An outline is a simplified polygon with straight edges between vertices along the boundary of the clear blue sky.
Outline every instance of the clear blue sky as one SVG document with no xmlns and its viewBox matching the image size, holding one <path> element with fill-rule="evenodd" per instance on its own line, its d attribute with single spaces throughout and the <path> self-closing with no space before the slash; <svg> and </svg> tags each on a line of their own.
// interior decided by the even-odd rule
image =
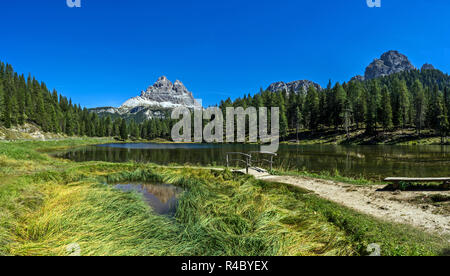
<svg viewBox="0 0 450 276">
<path fill-rule="evenodd" d="M 142 0 L 82 0 L 82 8 L 68 8 L 65 0 L 16 0 L 0 2 L 1 20 L 0 60 L 12 64 L 19 73 L 30 73 L 83 106 L 117 106 L 129 98 L 137 95 L 161 75 L 166 75 L 170 80 L 181 79 L 197 98 L 202 98 L 207 106 L 229 96 L 233 98 L 248 93 L 254 93 L 276 81 L 290 81 L 308 78 L 325 86 L 330 78 L 334 81 L 347 81 L 355 75 L 363 73 L 366 66 L 385 51 L 394 49 L 406 54 L 417 67 L 428 61 L 445 72 L 450 72 L 450 0 L 382 0 L 382 8 L 368 8 L 365 0 L 280 0 L 276 1 L 256 0 L 166 0 L 162 1 Z"/>
</svg>

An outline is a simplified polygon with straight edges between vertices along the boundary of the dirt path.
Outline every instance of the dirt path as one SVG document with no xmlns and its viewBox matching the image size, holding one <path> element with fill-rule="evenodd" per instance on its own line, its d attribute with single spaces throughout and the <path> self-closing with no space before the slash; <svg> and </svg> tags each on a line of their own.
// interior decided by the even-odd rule
<svg viewBox="0 0 450 276">
<path fill-rule="evenodd" d="M 409 224 L 427 231 L 442 234 L 450 234 L 450 216 L 448 212 L 441 212 L 438 207 L 427 203 L 414 202 L 415 199 L 432 194 L 436 194 L 436 192 L 382 192 L 376 191 L 381 186 L 358 186 L 347 184 L 339 183 L 332 181 L 293 176 L 271 176 L 267 175 L 256 175 L 258 179 L 289 184 L 315 192 L 318 196 L 351 208 L 362 213 L 390 221 L 405 224 Z M 437 192 L 441 194 L 450 195 L 450 192 Z"/>
<path fill-rule="evenodd" d="M 405 192 L 377 191 L 385 186 L 360 186 L 348 184 L 327 180 L 296 176 L 273 176 L 263 170 L 256 168 L 250 168 L 249 173 L 258 179 L 275 182 L 293 185 L 313 192 L 323 198 L 353 209 L 357 211 L 380 219 L 403 224 L 408 224 L 426 231 L 446 235 L 450 235 L 450 211 L 446 209 L 440 208 L 428 202 L 421 200 L 432 195 L 441 194 L 441 195 L 450 196 L 450 191 L 445 192 L 409 191 Z M 246 170 L 236 170 L 245 174 Z M 214 168 L 214 170 L 224 170 L 221 168 Z"/>
</svg>

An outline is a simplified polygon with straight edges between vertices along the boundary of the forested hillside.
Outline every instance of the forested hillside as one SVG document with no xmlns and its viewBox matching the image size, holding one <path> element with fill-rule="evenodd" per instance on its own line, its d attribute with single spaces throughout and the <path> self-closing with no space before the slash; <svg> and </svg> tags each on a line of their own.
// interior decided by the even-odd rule
<svg viewBox="0 0 450 276">
<path fill-rule="evenodd" d="M 312 85 L 305 93 L 294 93 L 290 91 L 261 91 L 254 96 L 248 95 L 234 101 L 228 99 L 219 103 L 223 111 L 232 106 L 281 107 L 280 129 L 283 140 L 290 139 L 301 130 L 307 129 L 313 131 L 332 129 L 349 131 L 363 128 L 368 136 L 381 131 L 408 129 L 415 128 L 418 134 L 425 129 L 431 129 L 444 138 L 450 134 L 449 116 L 450 104 L 450 77 L 438 70 L 412 70 L 373 80 L 363 81 L 352 81 L 344 84 L 336 83 L 333 87 L 330 83 L 326 89 L 318 90 Z M 0 123 L 7 128 L 28 123 L 33 123 L 41 127 L 44 132 L 61 133 L 71 136 L 87 136 L 94 137 L 115 136 L 123 139 L 132 138 L 139 139 L 169 138 L 171 128 L 175 122 L 169 119 L 155 119 L 138 123 L 108 116 L 100 117 L 54 91 L 50 91 L 43 82 L 39 82 L 31 76 L 18 75 L 9 64 L 0 63 Z"/>
<path fill-rule="evenodd" d="M 279 106 L 281 114 L 280 123 L 281 136 L 286 139 L 302 129 L 317 131 L 329 129 L 339 129 L 348 131 L 363 128 L 367 135 L 373 135 L 377 132 L 397 129 L 398 130 L 416 128 L 418 135 L 424 129 L 431 129 L 443 137 L 449 135 L 450 129 L 449 123 L 450 97 L 450 77 L 438 70 L 413 70 L 362 82 L 357 80 L 342 84 L 338 83 L 332 86 L 331 81 L 326 89 L 318 90 L 312 86 L 304 93 L 294 93 L 290 91 L 279 91 L 275 93 L 267 91 L 262 91 L 254 96 L 248 95 L 233 101 L 229 99 L 220 103 L 222 110 L 231 106 L 253 106 L 257 107 L 266 106 Z"/>
<path fill-rule="evenodd" d="M 0 124 L 7 128 L 28 123 L 32 123 L 38 125 L 44 132 L 63 133 L 70 136 L 84 136 L 95 137 L 116 136 L 125 139 L 130 136 L 133 138 L 145 138 L 168 137 L 170 124 L 170 120 L 154 120 L 139 125 L 133 122 L 128 123 L 120 118 L 114 118 L 106 117 L 100 118 L 96 113 L 92 113 L 79 105 L 73 104 L 71 100 L 59 94 L 55 90 L 50 91 L 44 82 L 40 82 L 30 75 L 26 77 L 16 73 L 11 65 L 0 62 Z"/>
</svg>

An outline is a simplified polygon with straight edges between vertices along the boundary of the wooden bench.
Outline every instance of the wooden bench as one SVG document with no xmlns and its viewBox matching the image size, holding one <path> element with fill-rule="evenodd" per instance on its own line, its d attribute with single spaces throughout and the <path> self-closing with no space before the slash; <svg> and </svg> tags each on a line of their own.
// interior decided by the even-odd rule
<svg viewBox="0 0 450 276">
<path fill-rule="evenodd" d="M 421 183 L 434 182 L 439 182 L 443 183 L 441 186 L 442 189 L 449 189 L 450 187 L 450 177 L 445 177 L 437 178 L 439 177 L 433 178 L 415 178 L 395 177 L 390 177 L 383 180 L 386 182 L 392 183 L 393 184 L 393 188 L 397 190 L 398 189 L 400 188 L 400 184 L 401 182 L 418 183 L 423 182 Z"/>
</svg>

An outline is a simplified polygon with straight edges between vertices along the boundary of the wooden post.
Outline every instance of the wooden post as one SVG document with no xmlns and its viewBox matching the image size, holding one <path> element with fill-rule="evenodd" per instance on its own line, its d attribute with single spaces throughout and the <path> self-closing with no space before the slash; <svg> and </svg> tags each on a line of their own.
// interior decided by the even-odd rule
<svg viewBox="0 0 450 276">
<path fill-rule="evenodd" d="M 273 155 L 271 155 L 270 169 L 270 171 L 273 171 Z"/>
<path fill-rule="evenodd" d="M 246 167 L 246 174 L 249 174 L 249 164 L 250 160 L 248 156 L 247 158 Z"/>
<path fill-rule="evenodd" d="M 228 170 L 229 168 L 229 156 L 227 153 L 226 158 L 226 164 Z"/>
</svg>

